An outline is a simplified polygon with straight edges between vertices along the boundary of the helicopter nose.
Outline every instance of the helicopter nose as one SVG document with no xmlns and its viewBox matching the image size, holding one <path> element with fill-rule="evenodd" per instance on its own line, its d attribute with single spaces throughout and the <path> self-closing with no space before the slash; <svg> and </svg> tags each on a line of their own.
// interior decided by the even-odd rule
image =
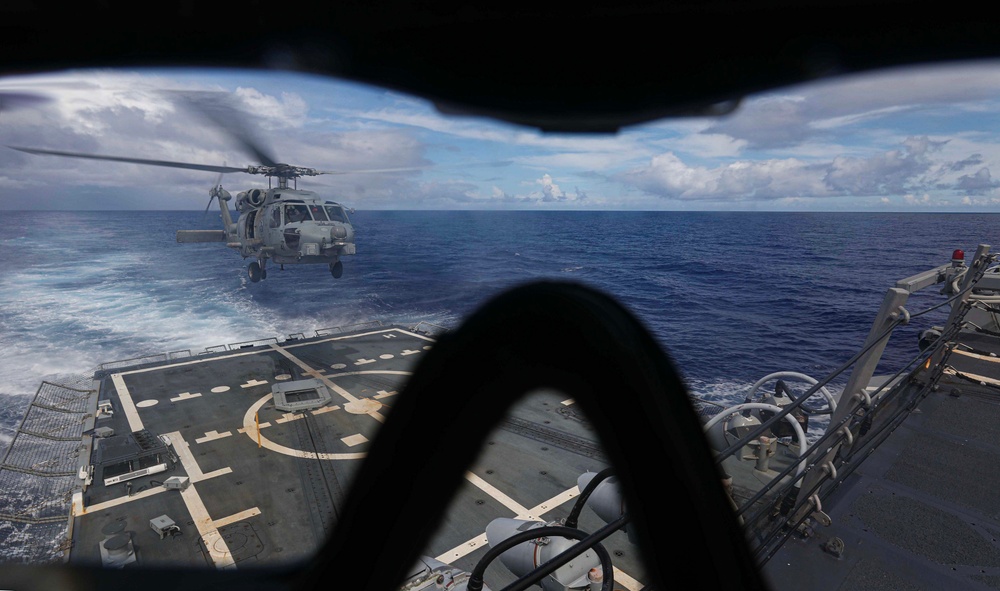
<svg viewBox="0 0 1000 591">
<path fill-rule="evenodd" d="M 340 225 L 336 225 L 331 230 L 331 234 L 332 238 L 338 240 L 343 239 L 347 237 L 347 232 L 345 228 Z"/>
</svg>

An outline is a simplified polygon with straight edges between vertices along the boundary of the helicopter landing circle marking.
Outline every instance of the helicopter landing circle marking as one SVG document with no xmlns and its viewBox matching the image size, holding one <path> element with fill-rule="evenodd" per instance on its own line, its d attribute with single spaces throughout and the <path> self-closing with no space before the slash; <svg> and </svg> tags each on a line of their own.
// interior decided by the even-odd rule
<svg viewBox="0 0 1000 591">
<path fill-rule="evenodd" d="M 333 460 L 343 460 L 360 459 L 366 456 L 366 452 L 345 453 L 313 452 L 295 449 L 279 444 L 268 439 L 260 432 L 260 446 L 273 451 L 295 457 L 310 459 Z M 255 420 L 255 414 L 268 402 L 273 398 L 272 394 L 268 393 L 251 406 L 244 415 L 242 432 L 256 444 L 258 440 L 258 430 Z M 381 403 L 375 400 L 367 399 L 357 399 L 350 403 L 346 404 L 343 408 L 349 412 L 361 411 L 357 414 L 368 414 L 371 406 L 377 405 L 381 407 Z M 371 375 L 375 374 L 409 376 L 413 373 L 409 371 L 395 370 L 365 370 L 335 374 L 335 378 L 357 375 Z M 316 415 L 327 412 L 325 409 L 335 410 L 331 407 L 325 407 L 312 412 Z M 354 411 L 346 407 L 355 404 Z M 262 430 L 268 423 L 261 423 Z"/>
<path fill-rule="evenodd" d="M 136 407 L 141 408 L 145 408 L 153 406 L 157 404 L 159 400 L 153 399 L 143 400 L 135 404 Z"/>
<path fill-rule="evenodd" d="M 213 393 L 221 393 L 229 391 L 231 388 L 228 386 L 218 386 L 211 389 L 212 394 Z"/>
<path fill-rule="evenodd" d="M 343 406 L 344 410 L 352 414 L 368 414 L 372 412 L 377 412 L 382 407 L 381 403 L 375 400 L 366 398 L 362 398 L 352 402 L 348 403 Z"/>
<path fill-rule="evenodd" d="M 349 460 L 360 459 L 366 456 L 366 452 L 344 453 L 330 453 L 324 452 L 320 453 L 294 449 L 274 442 L 265 437 L 263 433 L 259 433 L 255 421 L 255 417 L 260 408 L 274 397 L 269 393 L 261 398 L 248 409 L 243 419 L 244 434 L 248 436 L 256 445 L 259 441 L 260 446 L 281 454 L 307 459 L 332 460 Z"/>
</svg>

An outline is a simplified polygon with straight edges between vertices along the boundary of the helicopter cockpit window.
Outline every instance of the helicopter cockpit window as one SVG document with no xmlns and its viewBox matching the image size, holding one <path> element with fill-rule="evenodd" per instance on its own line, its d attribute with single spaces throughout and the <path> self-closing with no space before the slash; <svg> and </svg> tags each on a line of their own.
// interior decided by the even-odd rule
<svg viewBox="0 0 1000 591">
<path fill-rule="evenodd" d="M 347 217 L 345 212 L 341 206 L 326 205 L 325 209 L 329 217 L 330 221 L 332 221 L 344 223 L 348 223 Z"/>
<path fill-rule="evenodd" d="M 281 214 L 280 207 L 274 206 L 271 211 L 271 214 L 269 220 L 269 227 L 274 228 L 278 228 L 281 224 Z"/>
<path fill-rule="evenodd" d="M 294 223 L 312 219 L 311 218 L 308 209 L 304 204 L 285 204 L 285 223 Z"/>
<path fill-rule="evenodd" d="M 310 205 L 309 209 L 313 218 L 318 221 L 328 221 L 327 215 L 322 207 L 317 205 Z"/>
</svg>

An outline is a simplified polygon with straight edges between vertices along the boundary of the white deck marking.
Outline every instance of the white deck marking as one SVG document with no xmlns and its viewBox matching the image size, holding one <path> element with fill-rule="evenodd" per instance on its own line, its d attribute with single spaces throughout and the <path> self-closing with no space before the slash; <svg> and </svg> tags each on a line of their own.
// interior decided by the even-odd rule
<svg viewBox="0 0 1000 591">
<path fill-rule="evenodd" d="M 613 567 L 614 575 L 614 581 L 617 587 L 619 584 L 623 586 L 629 591 L 639 591 L 643 589 L 643 585 L 627 574 L 616 567 Z"/>
<path fill-rule="evenodd" d="M 184 392 L 175 397 L 170 399 L 171 402 L 178 402 L 195 398 L 203 396 L 199 393 L 194 393 Z"/>
<path fill-rule="evenodd" d="M 561 402 L 561 404 L 565 406 L 567 406 L 571 405 L 575 403 L 575 400 L 573 399 L 567 399 Z"/>
<path fill-rule="evenodd" d="M 231 431 L 227 431 L 220 433 L 215 430 L 211 430 L 213 431 L 206 432 L 204 437 L 195 439 L 196 443 L 200 444 L 228 437 L 232 435 Z"/>
<path fill-rule="evenodd" d="M 279 374 L 281 375 L 276 375 L 274 379 L 278 381 L 283 381 L 291 379 L 292 376 L 289 374 Z"/>
<path fill-rule="evenodd" d="M 235 561 L 225 541 L 220 534 L 197 491 L 195 483 L 206 478 L 197 462 L 191 453 L 190 448 L 179 432 L 166 433 L 171 443 L 191 481 L 188 487 L 180 491 L 184 503 L 190 514 L 206 548 L 217 569 L 236 569 Z M 224 469 L 231 472 L 231 468 Z M 217 470 L 211 474 L 221 472 Z"/>
<path fill-rule="evenodd" d="M 356 365 L 363 365 L 373 363 L 377 362 L 376 361 L 375 359 L 365 359 L 363 358 L 358 360 L 353 364 Z"/>
<path fill-rule="evenodd" d="M 150 399 L 146 400 L 142 400 L 134 405 L 138 408 L 146 408 L 157 405 L 159 401 L 155 399 Z"/>
<path fill-rule="evenodd" d="M 245 389 L 268 384 L 267 381 L 252 379 L 239 387 Z"/>
<path fill-rule="evenodd" d="M 485 533 L 439 555 L 435 559 L 441 562 L 448 563 L 463 557 L 473 552 L 479 548 L 488 545 L 488 540 Z"/>
<path fill-rule="evenodd" d="M 223 393 L 228 391 L 231 389 L 230 386 L 216 386 L 218 387 L 213 387 L 211 390 L 212 393 Z"/>
<path fill-rule="evenodd" d="M 351 460 L 360 459 L 366 456 L 366 452 L 338 453 L 323 453 L 309 452 L 295 449 L 273 442 L 262 435 L 258 436 L 254 418 L 258 410 L 272 398 L 272 394 L 267 394 L 251 406 L 244 415 L 242 432 L 250 438 L 254 445 L 258 445 L 258 437 L 261 446 L 275 452 L 294 457 L 309 459 L 334 460 Z"/>
<path fill-rule="evenodd" d="M 1000 381 L 993 378 L 988 377 L 963 371 L 960 372 L 952 367 L 947 367 L 941 371 L 949 375 L 956 375 L 960 374 L 968 378 L 976 380 L 985 384 L 1000 385 Z"/>
<path fill-rule="evenodd" d="M 989 362 L 1000 363 L 1000 358 L 986 355 L 979 354 L 957 348 L 953 349 L 953 354 L 954 353 L 983 360 Z"/>
<path fill-rule="evenodd" d="M 380 399 L 391 396 L 396 395 L 398 392 L 394 390 L 394 391 L 379 390 L 374 397 L 376 399 Z"/>
<path fill-rule="evenodd" d="M 497 501 L 518 515 L 526 515 L 520 519 L 534 519 L 528 509 L 519 504 L 511 498 L 494 486 L 490 484 L 477 475 L 471 472 L 466 472 L 465 476 L 468 481 Z"/>
<path fill-rule="evenodd" d="M 193 518 L 194 524 L 212 561 L 218 569 L 235 569 L 236 565 L 228 546 L 215 525 L 194 485 L 192 485 L 180 491 L 186 507 Z"/>
<path fill-rule="evenodd" d="M 531 513 L 537 515 L 542 515 L 576 497 L 580 495 L 580 490 L 575 486 L 538 505 L 530 510 Z"/>
<path fill-rule="evenodd" d="M 167 365 L 161 365 L 122 372 L 117 375 L 129 375 L 163 370 L 209 362 L 216 362 L 221 360 L 247 356 L 260 355 L 261 351 L 245 351 L 222 356 L 190 360 Z M 436 339 L 397 328 L 393 328 L 335 337 L 304 343 L 287 345 L 286 349 L 315 345 L 321 343 L 353 339 L 390 332 L 402 334 L 433 343 Z M 432 347 L 427 346 L 423 348 L 428 350 Z"/>
<path fill-rule="evenodd" d="M 368 440 L 364 435 L 360 434 L 357 434 L 342 438 L 341 439 L 342 442 L 349 447 L 353 447 L 360 444 L 367 442 Z"/>
<path fill-rule="evenodd" d="M 84 515 L 88 513 L 94 513 L 130 502 L 140 500 L 156 494 L 168 491 L 160 485 L 159 487 L 150 488 L 136 493 L 130 496 L 126 495 L 113 499 L 107 501 L 84 507 L 81 513 L 74 515 Z"/>
<path fill-rule="evenodd" d="M 252 508 L 214 521 L 214 526 L 220 528 L 245 519 L 262 514 L 258 507 L 254 507 Z"/>
<path fill-rule="evenodd" d="M 402 356 L 406 356 L 419 353 L 422 351 L 416 350 L 404 349 L 401 354 Z"/>
<path fill-rule="evenodd" d="M 255 434 L 258 427 L 261 429 L 267 428 L 272 425 L 268 422 L 258 424 L 250 426 L 251 432 Z M 247 428 L 244 427 L 237 429 L 237 432 L 242 434 L 247 432 Z"/>
<path fill-rule="evenodd" d="M 282 424 L 293 421 L 298 420 L 305 418 L 304 414 L 285 413 L 281 416 L 283 417 L 276 420 L 275 421 L 276 424 Z"/>
<path fill-rule="evenodd" d="M 171 442 L 172 446 L 182 463 L 189 477 L 192 484 L 198 482 L 226 474 L 233 472 L 229 467 L 219 469 L 209 473 L 203 473 L 192 453 L 190 449 L 190 445 L 185 441 L 179 432 L 171 432 L 165 434 Z"/>
<path fill-rule="evenodd" d="M 333 369 L 343 369 L 347 367 L 347 365 L 342 363 L 332 364 L 331 367 Z"/>
<path fill-rule="evenodd" d="M 341 409 L 339 405 L 331 406 L 324 407 L 311 411 L 314 416 Z"/>
<path fill-rule="evenodd" d="M 387 339 L 392 338 L 396 338 L 397 336 L 396 334 L 390 333 L 386 333 L 388 334 L 383 334 L 382 336 Z"/>
<path fill-rule="evenodd" d="M 134 405 L 130 394 L 121 373 L 112 374 L 112 381 L 118 394 L 122 407 L 132 432 L 143 430 L 143 424 Z"/>
<path fill-rule="evenodd" d="M 535 520 L 545 513 L 563 504 L 569 500 L 579 495 L 579 489 L 574 486 L 529 510 L 521 507 L 522 511 L 516 511 L 516 519 Z M 449 562 L 463 557 L 488 543 L 485 533 L 439 555 L 435 558 L 442 562 Z M 630 591 L 638 591 L 639 587 L 633 590 L 630 587 Z"/>
<path fill-rule="evenodd" d="M 383 360 L 388 360 L 394 358 L 394 355 L 390 354 L 383 354 L 378 357 Z"/>
<path fill-rule="evenodd" d="M 307 364 L 283 348 L 275 344 L 270 344 L 269 346 L 296 364 L 305 371 L 305 373 L 318 379 L 339 395 L 350 403 L 356 403 L 360 400 L 366 399 L 359 399 L 343 388 L 334 383 L 326 376 L 322 375 Z M 385 417 L 379 413 L 377 408 L 372 408 L 367 414 L 381 423 L 385 423 Z"/>
</svg>

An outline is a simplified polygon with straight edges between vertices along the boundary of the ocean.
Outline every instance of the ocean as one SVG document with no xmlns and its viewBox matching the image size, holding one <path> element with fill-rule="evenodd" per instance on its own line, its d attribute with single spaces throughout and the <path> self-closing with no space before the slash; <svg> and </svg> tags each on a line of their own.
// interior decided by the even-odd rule
<svg viewBox="0 0 1000 591">
<path fill-rule="evenodd" d="M 218 215 L 195 212 L 56 212 L 2 212 L 5 231 L 0 245 L 0 449 L 6 449 L 42 380 L 89 388 L 89 377 L 99 363 L 182 350 L 201 351 L 208 347 L 374 321 L 412 326 L 422 321 L 450 329 L 493 296 L 522 283 L 544 279 L 581 282 L 612 295 L 640 319 L 670 355 L 693 396 L 710 409 L 742 402 L 753 382 L 775 371 L 796 371 L 820 379 L 849 359 L 862 345 L 886 290 L 898 280 L 950 261 L 953 250 L 962 249 L 971 257 L 978 243 L 991 242 L 1000 216 L 941 214 L 472 211 L 360 211 L 353 215 L 358 255 L 346 258 L 343 278 L 333 279 L 325 265 L 270 266 L 265 282 L 250 283 L 243 259 L 222 244 L 176 244 L 175 230 L 218 228 Z M 33 526 L 11 521 L 0 522 L 0 560 L 48 560 L 65 535 L 63 522 Z M 917 334 L 947 317 L 943 307 L 897 330 L 883 357 L 882 371 L 894 371 L 918 354 Z M 0 496 L 0 516 L 23 501 L 22 494 L 47 499 L 58 492 L 25 490 L 12 471 Z M 912 297 L 907 307 L 912 314 L 944 300 L 935 287 Z M 830 383 L 834 393 L 843 389 L 846 374 Z"/>
<path fill-rule="evenodd" d="M 897 280 L 949 261 L 955 248 L 971 256 L 978 243 L 991 243 L 1000 221 L 999 215 L 891 213 L 775 213 L 515 211 L 358 211 L 353 215 L 358 255 L 346 258 L 343 278 L 333 279 L 324 265 L 270 266 L 267 280 L 250 284 L 243 259 L 221 244 L 176 244 L 175 229 L 218 228 L 218 213 L 164 211 L 66 212 L 4 212 L 0 283 L 0 445 L 8 442 L 41 380 L 64 382 L 89 374 L 98 363 L 176 350 L 202 351 L 206 347 L 372 321 L 413 325 L 421 321 L 452 328 L 488 299 L 513 286 L 542 278 L 581 282 L 613 295 L 646 325 L 675 362 L 694 397 L 723 404 L 740 402 L 754 381 L 774 371 L 797 371 L 820 379 L 860 349 L 886 290 Z M 894 370 L 917 353 L 917 333 L 944 318 L 944 308 L 898 330 L 887 349 L 882 368 Z M 934 287 L 910 299 L 911 313 L 943 300 Z"/>
</svg>

